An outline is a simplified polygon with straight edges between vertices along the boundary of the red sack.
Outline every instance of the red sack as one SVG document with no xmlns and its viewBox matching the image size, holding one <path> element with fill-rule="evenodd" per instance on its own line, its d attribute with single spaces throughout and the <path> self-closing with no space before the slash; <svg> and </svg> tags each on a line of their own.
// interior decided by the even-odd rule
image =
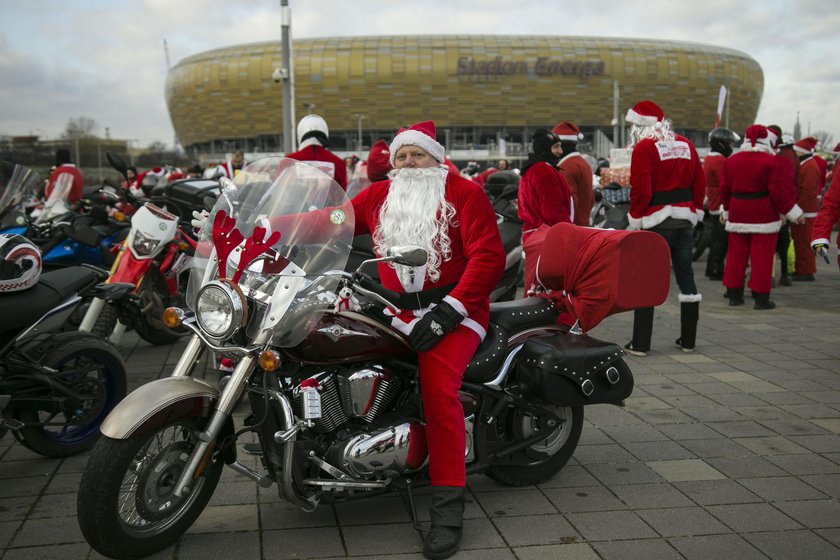
<svg viewBox="0 0 840 560">
<path fill-rule="evenodd" d="M 589 331 L 609 315 L 639 308 L 659 306 L 667 298 L 670 282 L 670 253 L 667 243 L 659 234 L 646 231 L 605 230 L 562 223 L 548 228 L 542 236 L 541 247 L 526 248 L 526 269 L 532 256 L 538 256 L 534 263 L 536 282 L 546 290 L 545 296 L 555 300 L 560 307 L 577 319 L 583 331 Z"/>
</svg>

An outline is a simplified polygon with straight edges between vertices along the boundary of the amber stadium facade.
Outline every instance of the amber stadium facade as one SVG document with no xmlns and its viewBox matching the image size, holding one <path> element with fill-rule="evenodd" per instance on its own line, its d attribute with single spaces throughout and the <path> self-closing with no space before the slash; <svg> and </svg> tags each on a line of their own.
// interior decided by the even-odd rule
<svg viewBox="0 0 840 560">
<path fill-rule="evenodd" d="M 599 142 L 598 151 L 614 141 L 622 143 L 622 129 L 616 126 L 631 105 L 646 98 L 659 103 L 676 128 L 702 146 L 714 123 L 721 84 L 730 91 L 723 119 L 740 132 L 756 117 L 763 90 L 763 73 L 757 62 L 744 52 L 710 45 L 686 42 L 590 37 L 499 35 L 400 35 L 295 40 L 293 44 L 294 110 L 296 118 L 312 112 L 325 117 L 330 127 L 332 149 L 345 152 L 365 150 L 379 138 L 389 139 L 399 126 L 431 118 L 437 123 L 439 140 L 452 152 L 498 155 L 500 151 L 513 156 L 525 152 L 531 131 L 568 119 L 581 127 L 590 146 Z M 282 148 L 282 86 L 271 78 L 274 70 L 281 66 L 282 54 L 280 41 L 233 46 L 197 54 L 181 61 L 168 72 L 165 97 L 180 144 L 193 153 L 222 153 L 237 148 L 250 152 L 279 152 Z"/>
</svg>

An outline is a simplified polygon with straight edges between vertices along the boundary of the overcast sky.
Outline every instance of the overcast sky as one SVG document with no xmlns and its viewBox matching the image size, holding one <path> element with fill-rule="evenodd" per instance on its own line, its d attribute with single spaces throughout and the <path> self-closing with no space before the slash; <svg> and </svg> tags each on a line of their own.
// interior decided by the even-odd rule
<svg viewBox="0 0 840 560">
<path fill-rule="evenodd" d="M 174 135 L 164 100 L 166 61 L 163 44 L 166 39 L 172 66 L 185 57 L 210 49 L 246 43 L 281 39 L 280 0 L 0 0 L 0 135 L 36 134 L 57 138 L 71 117 L 93 117 L 104 136 L 106 126 L 113 138 L 135 139 L 141 147 L 158 140 L 172 145 Z M 705 0 L 700 2 L 677 0 L 620 1 L 492 0 L 397 2 L 358 0 L 288 0 L 292 10 L 292 30 L 294 39 L 336 36 L 405 34 L 523 34 L 576 35 L 684 40 L 738 49 L 752 56 L 762 66 L 766 84 L 757 122 L 774 122 L 791 132 L 799 110 L 802 132 L 826 131 L 840 141 L 840 10 L 824 0 Z"/>
</svg>

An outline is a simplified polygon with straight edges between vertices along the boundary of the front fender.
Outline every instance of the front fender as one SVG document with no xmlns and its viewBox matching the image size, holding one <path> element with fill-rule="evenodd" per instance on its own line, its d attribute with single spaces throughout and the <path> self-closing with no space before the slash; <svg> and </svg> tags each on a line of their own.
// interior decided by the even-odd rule
<svg viewBox="0 0 840 560">
<path fill-rule="evenodd" d="M 179 376 L 158 379 L 141 386 L 126 397 L 114 408 L 101 425 L 102 434 L 113 439 L 125 439 L 153 432 L 165 425 L 180 419 L 191 419 L 210 416 L 219 397 L 219 392 L 214 386 L 191 377 Z"/>
</svg>

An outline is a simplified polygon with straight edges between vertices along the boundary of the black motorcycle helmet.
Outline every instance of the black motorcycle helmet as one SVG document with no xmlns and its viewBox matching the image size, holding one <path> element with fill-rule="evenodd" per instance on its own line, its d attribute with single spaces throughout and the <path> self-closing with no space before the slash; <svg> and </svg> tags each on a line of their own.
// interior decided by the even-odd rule
<svg viewBox="0 0 840 560">
<path fill-rule="evenodd" d="M 711 149 L 727 157 L 731 155 L 733 151 L 733 145 L 741 140 L 740 136 L 730 129 L 721 127 L 712 130 L 709 134 L 709 140 Z"/>
<path fill-rule="evenodd" d="M 611 167 L 609 161 L 605 158 L 598 158 L 594 174 L 600 177 L 602 169 Z"/>
</svg>

